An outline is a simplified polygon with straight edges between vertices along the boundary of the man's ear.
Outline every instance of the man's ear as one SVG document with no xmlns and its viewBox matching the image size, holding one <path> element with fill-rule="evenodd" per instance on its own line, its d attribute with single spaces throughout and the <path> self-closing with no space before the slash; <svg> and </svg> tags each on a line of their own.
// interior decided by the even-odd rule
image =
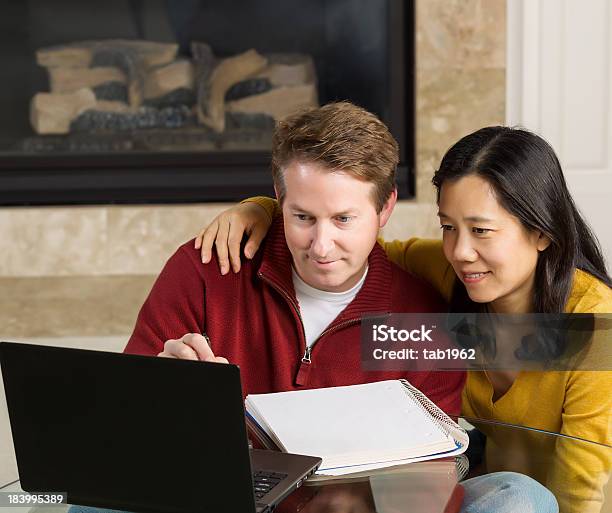
<svg viewBox="0 0 612 513">
<path fill-rule="evenodd" d="M 279 201 L 280 203 L 280 201 L 279 197 L 280 198 L 277 186 L 275 185 L 277 184 L 274 184 L 274 188 L 275 194 L 277 201 Z"/>
<path fill-rule="evenodd" d="M 379 215 L 379 227 L 381 228 L 385 226 L 391 215 L 396 204 L 397 200 L 397 188 L 394 188 L 388 199 L 385 203 Z"/>
</svg>

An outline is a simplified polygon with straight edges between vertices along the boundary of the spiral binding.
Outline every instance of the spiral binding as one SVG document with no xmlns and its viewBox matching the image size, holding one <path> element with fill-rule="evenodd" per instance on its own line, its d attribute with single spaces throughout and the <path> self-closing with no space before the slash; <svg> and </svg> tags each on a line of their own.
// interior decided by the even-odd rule
<svg viewBox="0 0 612 513">
<path fill-rule="evenodd" d="M 463 480 L 467 474 L 469 470 L 469 461 L 465 454 L 462 454 L 455 457 L 456 470 L 457 474 L 457 480 L 458 482 Z"/>
<path fill-rule="evenodd" d="M 464 434 L 467 439 L 467 432 L 440 409 L 424 394 L 405 379 L 399 380 L 403 384 L 407 391 L 407 395 L 427 414 L 434 418 L 437 426 L 441 429 L 443 433 L 449 436 L 463 447 L 465 444 L 459 440 L 456 439 L 457 432 Z"/>
</svg>

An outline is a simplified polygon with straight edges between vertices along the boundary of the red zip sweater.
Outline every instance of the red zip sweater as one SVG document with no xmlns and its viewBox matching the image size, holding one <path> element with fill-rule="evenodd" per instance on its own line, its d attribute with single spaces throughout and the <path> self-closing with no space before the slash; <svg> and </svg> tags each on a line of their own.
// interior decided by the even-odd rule
<svg viewBox="0 0 612 513">
<path fill-rule="evenodd" d="M 362 314 L 400 312 L 446 312 L 446 304 L 431 287 L 390 262 L 377 243 L 369 256 L 369 270 L 364 284 L 354 299 L 324 331 L 313 346 L 310 363 L 301 361 L 305 351 L 305 336 L 292 280 L 292 258 L 285 241 L 282 218 L 278 218 L 273 224 L 262 248 L 253 260 L 244 261 L 240 272 L 221 276 L 216 260 L 204 266 L 192 241 L 182 245 L 166 264 L 139 313 L 134 331 L 125 349 L 129 353 L 155 355 L 162 351 L 165 340 L 179 338 L 188 333 L 208 333 L 215 356 L 221 356 L 240 366 L 243 394 L 261 393 L 355 384 L 391 379 L 407 379 L 447 413 L 458 414 L 465 376 L 464 372 L 403 372 L 391 371 L 369 372 L 361 370 L 360 321 Z"/>
</svg>

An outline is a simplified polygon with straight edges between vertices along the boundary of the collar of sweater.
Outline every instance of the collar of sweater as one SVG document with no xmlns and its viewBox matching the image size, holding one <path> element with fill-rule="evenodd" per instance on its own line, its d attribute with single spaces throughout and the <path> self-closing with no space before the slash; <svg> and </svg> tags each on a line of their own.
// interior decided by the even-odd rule
<svg viewBox="0 0 612 513">
<path fill-rule="evenodd" d="M 379 244 L 375 244 L 368 258 L 368 273 L 362 287 L 354 299 L 345 309 L 333 324 L 335 324 L 361 317 L 365 314 L 373 314 L 390 313 L 392 309 L 392 265 Z M 292 279 L 292 256 L 286 243 L 282 216 L 276 216 L 265 239 L 261 262 L 258 269 L 257 275 L 271 283 L 288 295 L 297 306 L 296 295 Z"/>
</svg>

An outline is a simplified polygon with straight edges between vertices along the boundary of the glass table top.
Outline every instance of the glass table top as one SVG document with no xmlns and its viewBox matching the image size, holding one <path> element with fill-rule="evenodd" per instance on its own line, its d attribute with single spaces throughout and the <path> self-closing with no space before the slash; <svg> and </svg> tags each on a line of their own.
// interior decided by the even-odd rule
<svg viewBox="0 0 612 513">
<path fill-rule="evenodd" d="M 411 464 L 358 474 L 331 478 L 315 476 L 281 503 L 276 510 L 280 513 L 302 512 L 307 513 L 399 513 L 408 512 L 443 513 L 458 511 L 461 493 L 456 486 L 458 480 L 465 488 L 470 486 L 469 478 L 501 470 L 527 473 L 548 487 L 556 496 L 561 512 L 612 513 L 612 485 L 610 478 L 612 459 L 612 447 L 587 440 L 515 425 L 504 424 L 483 419 L 459 418 L 462 424 L 475 427 L 489 436 L 486 448 L 479 446 L 480 437 L 472 437 L 467 453 L 458 459 L 449 458 Z M 0 488 L 3 513 L 58 513 L 67 511 L 70 505 L 9 504 L 8 496 L 13 492 L 21 492 L 20 483 L 16 481 Z M 466 454 L 470 460 L 468 473 Z"/>
</svg>

